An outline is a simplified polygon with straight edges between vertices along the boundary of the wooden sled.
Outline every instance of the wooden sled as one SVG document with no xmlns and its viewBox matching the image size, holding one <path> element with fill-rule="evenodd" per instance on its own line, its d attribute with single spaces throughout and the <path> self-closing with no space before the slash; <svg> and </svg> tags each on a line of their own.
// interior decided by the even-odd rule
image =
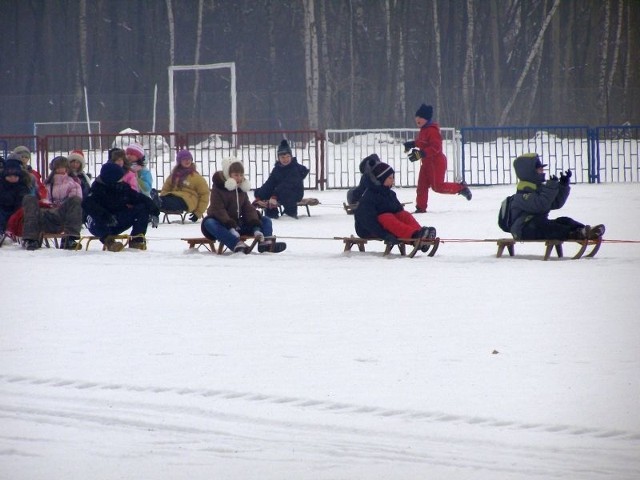
<svg viewBox="0 0 640 480">
<path fill-rule="evenodd" d="M 216 241 L 205 237 L 196 237 L 192 238 L 181 238 L 182 241 L 186 241 L 189 245 L 189 249 L 194 249 L 198 250 L 203 247 L 210 252 L 220 255 L 228 248 L 223 243 L 218 241 L 218 245 L 216 248 Z M 238 238 L 243 242 L 252 241 L 248 244 L 249 248 L 249 253 L 253 250 L 258 243 L 258 241 L 255 237 L 243 235 Z M 271 240 L 275 242 L 276 238 L 274 235 L 269 237 L 265 237 L 265 240 Z"/>
<path fill-rule="evenodd" d="M 146 238 L 144 234 L 140 234 L 132 236 L 125 234 L 119 235 L 113 235 L 107 236 L 114 240 L 121 241 L 126 249 L 129 245 L 130 241 L 134 239 L 141 238 L 145 241 L 143 250 L 146 250 Z M 95 240 L 100 241 L 100 238 L 95 236 L 88 236 L 86 237 L 81 237 L 80 242 L 87 239 L 85 250 L 88 250 L 91 242 Z M 107 250 L 106 245 L 102 244 L 102 250 L 105 251 Z"/>
<path fill-rule="evenodd" d="M 175 210 L 168 210 L 162 209 L 159 211 L 163 214 L 162 223 L 171 223 L 168 217 L 170 215 L 176 215 L 180 216 L 181 222 L 183 225 L 185 222 L 186 217 L 189 212 L 185 211 Z"/>
<path fill-rule="evenodd" d="M 41 233 L 41 244 L 47 248 L 51 247 L 50 241 L 51 239 L 53 244 L 57 249 L 61 248 L 61 240 L 70 237 L 70 235 L 63 233 Z M 71 250 L 82 250 L 81 239 L 77 241 L 77 246 Z"/>
<path fill-rule="evenodd" d="M 543 243 L 545 246 L 545 252 L 542 260 L 548 260 L 554 250 L 558 258 L 563 258 L 564 254 L 563 249 L 563 243 L 576 243 L 581 246 L 578 251 L 571 259 L 592 258 L 598 253 L 602 243 L 602 238 L 587 240 L 529 240 L 521 241 L 510 238 L 497 239 L 497 244 L 498 248 L 496 257 L 500 258 L 506 248 L 512 258 L 515 254 L 515 243 Z M 593 247 L 586 253 L 589 246 Z"/>
<path fill-rule="evenodd" d="M 419 250 L 426 254 L 430 257 L 433 257 L 438 249 L 440 242 L 440 237 L 433 239 L 399 239 L 400 243 L 397 246 L 401 256 L 407 256 L 413 258 Z M 334 239 L 343 241 L 344 245 L 344 252 L 349 252 L 355 245 L 360 252 L 365 252 L 365 245 L 370 241 L 384 241 L 379 238 L 363 238 L 352 236 L 347 237 L 334 237 Z M 392 251 L 395 245 L 385 244 L 385 250 L 382 256 L 388 256 Z M 407 255 L 407 247 L 412 248 Z"/>
<path fill-rule="evenodd" d="M 315 198 L 304 198 L 300 201 L 296 203 L 298 207 L 305 207 L 308 218 L 311 216 L 309 207 L 318 205 L 321 202 Z M 258 200 L 254 202 L 254 206 L 263 210 L 267 208 L 268 201 L 263 200 Z M 278 202 L 277 207 L 280 215 L 284 214 L 284 207 Z"/>
</svg>

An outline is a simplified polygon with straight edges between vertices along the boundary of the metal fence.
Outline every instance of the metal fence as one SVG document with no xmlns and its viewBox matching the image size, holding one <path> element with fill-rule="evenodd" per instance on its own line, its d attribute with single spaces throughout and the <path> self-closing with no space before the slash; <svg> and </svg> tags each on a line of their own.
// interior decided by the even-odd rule
<svg viewBox="0 0 640 480">
<path fill-rule="evenodd" d="M 373 152 L 396 170 L 396 184 L 400 187 L 416 186 L 419 164 L 408 161 L 402 143 L 415 138 L 416 129 L 362 129 L 362 130 L 292 131 L 236 132 L 141 133 L 126 130 L 116 134 L 74 134 L 38 136 L 0 136 L 0 150 L 5 154 L 19 145 L 26 145 L 32 152 L 32 165 L 44 175 L 48 173 L 49 162 L 57 155 L 67 155 L 71 150 L 80 149 L 84 152 L 86 171 L 95 178 L 106 160 L 108 150 L 113 147 L 124 147 L 133 142 L 143 144 L 147 155 L 148 166 L 155 178 L 155 187 L 160 189 L 175 164 L 175 152 L 181 148 L 189 148 L 192 152 L 197 169 L 208 180 L 216 170 L 222 169 L 222 159 L 233 156 L 242 160 L 253 188 L 261 186 L 267 178 L 277 159 L 277 146 L 283 138 L 288 139 L 299 162 L 311 169 L 304 186 L 308 189 L 339 189 L 354 187 L 360 181 L 359 162 Z M 621 182 L 640 182 L 640 126 L 627 126 L 604 126 L 593 128 L 578 126 L 490 127 L 454 129 L 442 127 L 443 149 L 448 159 L 447 181 L 459 181 L 463 179 L 472 185 L 493 185 L 512 184 L 517 181 L 512 168 L 513 159 L 524 152 L 540 153 L 551 174 L 572 168 L 576 183 Z"/>
<path fill-rule="evenodd" d="M 592 128 L 585 126 L 533 126 L 531 127 L 499 127 L 461 128 L 462 170 L 463 176 L 468 183 L 487 185 L 512 184 L 516 181 L 512 166 L 513 160 L 522 153 L 535 152 L 541 155 L 551 174 L 569 169 L 574 171 L 573 181 L 577 183 L 624 182 L 640 182 L 640 126 L 607 126 Z"/>
<path fill-rule="evenodd" d="M 419 170 L 419 162 L 408 162 L 407 155 L 404 151 L 403 143 L 415 139 L 417 131 L 413 129 L 326 130 L 326 188 L 348 188 L 357 185 L 360 179 L 359 162 L 370 154 L 376 153 L 382 161 L 392 166 L 395 171 L 395 184 L 400 187 L 414 187 L 417 182 L 417 174 Z M 460 180 L 459 141 L 459 136 L 454 128 L 442 128 L 443 150 L 448 159 L 447 181 Z"/>
</svg>

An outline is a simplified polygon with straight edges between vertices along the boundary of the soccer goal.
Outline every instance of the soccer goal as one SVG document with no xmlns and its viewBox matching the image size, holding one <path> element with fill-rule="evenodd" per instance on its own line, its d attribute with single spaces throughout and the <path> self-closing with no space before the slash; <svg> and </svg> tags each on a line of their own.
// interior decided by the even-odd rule
<svg viewBox="0 0 640 480">
<path fill-rule="evenodd" d="M 168 76 L 169 83 L 168 87 L 169 107 L 169 127 L 171 132 L 174 132 L 176 127 L 176 89 L 174 85 L 176 72 L 189 72 L 198 73 L 202 71 L 224 69 L 229 69 L 229 92 L 231 129 L 232 133 L 237 131 L 237 106 L 236 77 L 235 62 L 228 62 L 226 63 L 221 63 L 201 65 L 176 65 L 168 67 Z"/>
<path fill-rule="evenodd" d="M 70 134 L 101 134 L 101 121 L 79 122 L 64 122 L 35 122 L 33 127 L 34 131 L 34 136 L 38 136 Z"/>
</svg>

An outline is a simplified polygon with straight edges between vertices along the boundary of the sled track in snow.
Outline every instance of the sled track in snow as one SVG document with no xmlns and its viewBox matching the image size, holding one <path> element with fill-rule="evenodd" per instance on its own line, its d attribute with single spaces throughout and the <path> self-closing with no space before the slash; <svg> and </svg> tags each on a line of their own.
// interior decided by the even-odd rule
<svg viewBox="0 0 640 480">
<path fill-rule="evenodd" d="M 209 389 L 198 389 L 117 384 L 55 378 L 38 378 L 8 375 L 0 375 L 0 382 L 7 384 L 24 384 L 80 391 L 95 390 L 133 392 L 157 394 L 171 394 L 185 396 L 254 402 L 289 406 L 302 409 L 310 409 L 338 414 L 365 415 L 383 417 L 396 417 L 414 421 L 441 423 L 455 423 L 488 428 L 496 428 L 562 434 L 573 436 L 585 436 L 604 439 L 616 439 L 634 442 L 640 441 L 640 433 L 622 430 L 613 430 L 567 425 L 557 425 L 538 423 L 526 423 L 486 417 L 457 415 L 442 412 L 395 409 L 286 396 L 279 396 L 249 392 Z"/>
</svg>

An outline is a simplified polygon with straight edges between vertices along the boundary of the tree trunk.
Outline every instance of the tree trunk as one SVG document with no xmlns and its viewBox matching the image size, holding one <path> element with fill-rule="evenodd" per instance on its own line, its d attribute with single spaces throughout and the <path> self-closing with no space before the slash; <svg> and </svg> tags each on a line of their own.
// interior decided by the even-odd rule
<svg viewBox="0 0 640 480">
<path fill-rule="evenodd" d="M 319 122 L 319 111 L 318 106 L 319 90 L 318 51 L 314 0 L 303 0 L 304 12 L 304 34 L 305 56 L 306 90 L 309 129 L 318 130 Z"/>
<path fill-rule="evenodd" d="M 516 98 L 520 92 L 525 79 L 532 66 L 534 58 L 541 53 L 541 48 L 545 32 L 555 12 L 559 5 L 560 0 L 555 0 L 553 5 L 550 11 L 547 15 L 541 27 L 536 40 L 530 52 L 520 76 L 517 82 L 511 97 L 503 110 L 502 115 L 501 113 L 499 124 L 504 125 L 514 103 Z"/>
<path fill-rule="evenodd" d="M 466 11 L 467 15 L 465 59 L 464 68 L 462 78 L 462 90 L 463 102 L 464 120 L 468 123 L 472 122 L 471 113 L 474 109 L 473 94 L 475 90 L 475 84 L 474 77 L 475 73 L 474 62 L 475 53 L 474 48 L 474 21 L 473 0 L 467 0 L 466 5 Z"/>
</svg>

